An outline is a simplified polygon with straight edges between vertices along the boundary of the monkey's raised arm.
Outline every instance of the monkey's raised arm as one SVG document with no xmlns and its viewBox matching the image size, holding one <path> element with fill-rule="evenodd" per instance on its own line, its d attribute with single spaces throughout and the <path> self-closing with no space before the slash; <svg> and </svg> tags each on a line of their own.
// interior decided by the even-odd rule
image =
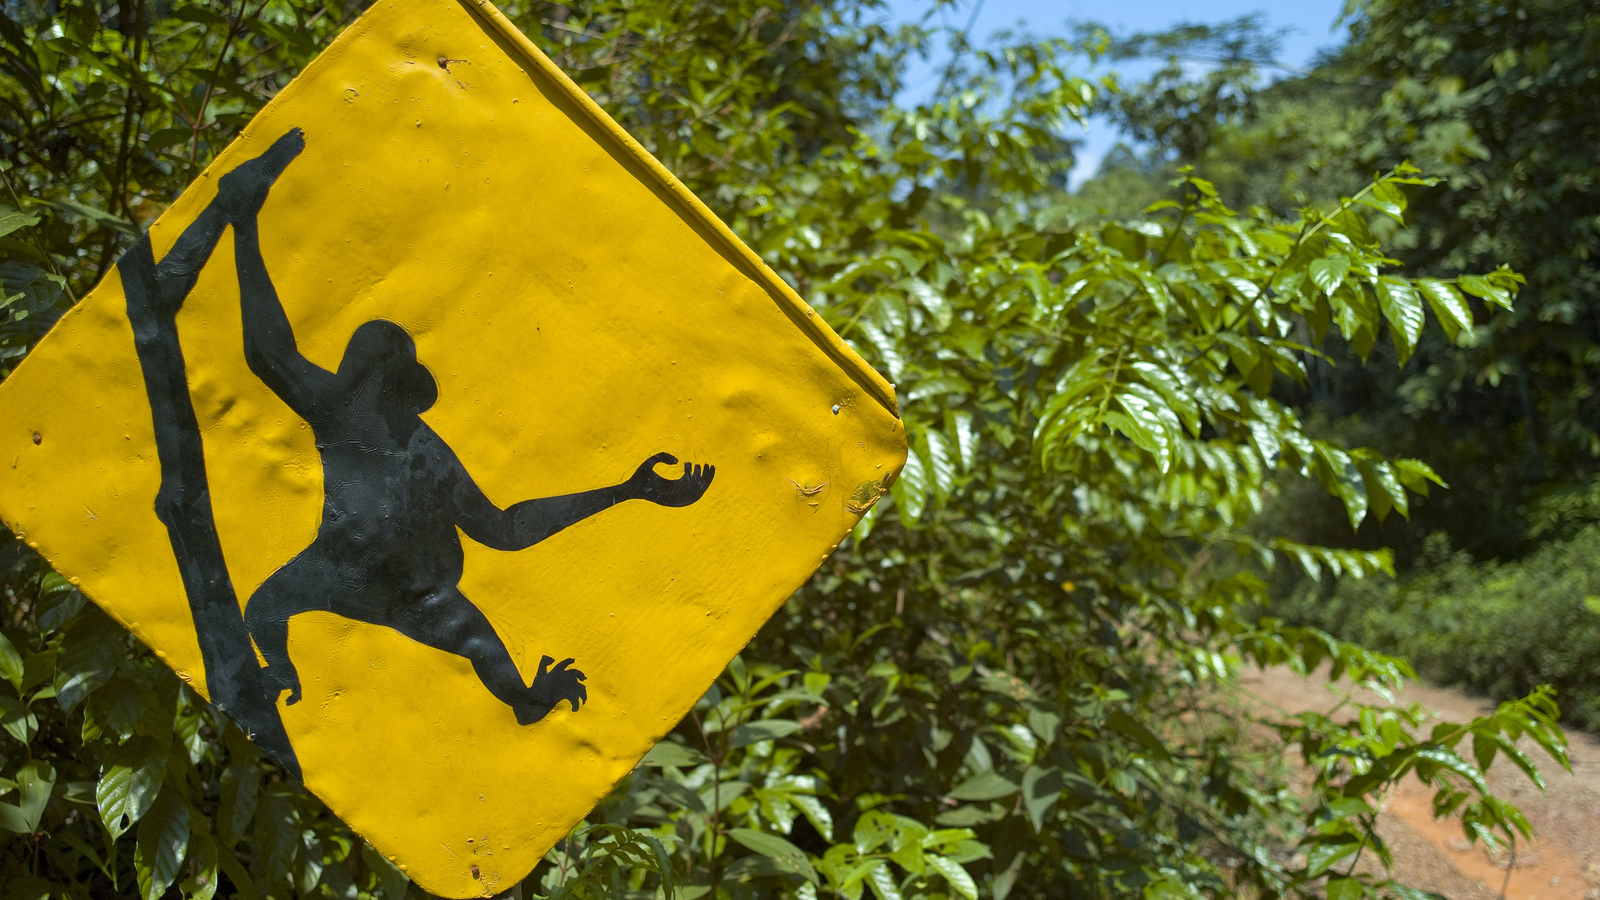
<svg viewBox="0 0 1600 900">
<path fill-rule="evenodd" d="M 235 223 L 236 263 L 240 288 L 245 358 L 252 372 L 298 414 L 313 421 L 338 391 L 335 375 L 313 363 L 299 350 L 286 314 L 268 274 L 260 251 L 256 220 L 252 218 Z"/>
<path fill-rule="evenodd" d="M 566 528 L 626 500 L 642 499 L 666 506 L 680 507 L 692 504 L 705 493 L 714 475 L 715 467 L 683 464 L 683 475 L 676 479 L 666 479 L 653 471 L 656 464 L 677 464 L 677 458 L 661 452 L 645 461 L 629 479 L 618 485 L 572 494 L 526 500 L 502 510 L 487 498 L 461 467 L 462 482 L 457 485 L 458 524 L 469 537 L 496 550 L 518 550 L 525 549 Z"/>
</svg>

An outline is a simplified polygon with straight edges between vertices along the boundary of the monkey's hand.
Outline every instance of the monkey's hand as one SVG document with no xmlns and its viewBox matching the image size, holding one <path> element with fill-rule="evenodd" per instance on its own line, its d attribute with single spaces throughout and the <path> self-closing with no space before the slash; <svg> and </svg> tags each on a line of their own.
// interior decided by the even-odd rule
<svg viewBox="0 0 1600 900">
<path fill-rule="evenodd" d="M 564 702 L 568 702 L 575 713 L 587 699 L 587 689 L 582 683 L 586 677 L 582 671 L 570 667 L 576 660 L 568 658 L 550 668 L 553 657 L 543 656 L 532 684 L 529 688 L 529 694 L 536 708 L 547 711 Z M 539 718 L 545 713 L 539 712 Z"/>
<path fill-rule="evenodd" d="M 239 165 L 219 179 L 216 202 L 221 205 L 231 222 L 255 217 L 264 203 L 271 187 L 284 170 L 305 148 L 305 138 L 302 130 L 298 127 L 290 129 L 259 156 Z"/>
<path fill-rule="evenodd" d="M 713 480 L 715 467 L 710 465 L 695 465 L 684 462 L 681 478 L 668 479 L 656 473 L 654 467 L 659 464 L 675 465 L 679 460 L 670 453 L 662 452 L 655 455 L 644 462 L 627 482 L 630 496 L 668 507 L 682 507 L 692 504 L 703 496 Z"/>
</svg>

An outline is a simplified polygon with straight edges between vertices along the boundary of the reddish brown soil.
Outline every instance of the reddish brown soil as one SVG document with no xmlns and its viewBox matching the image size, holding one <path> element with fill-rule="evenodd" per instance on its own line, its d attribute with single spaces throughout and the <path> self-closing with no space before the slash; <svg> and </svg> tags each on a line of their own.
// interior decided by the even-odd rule
<svg viewBox="0 0 1600 900">
<path fill-rule="evenodd" d="M 1517 804 L 1537 831 L 1536 839 L 1519 847 L 1515 857 L 1469 845 L 1456 822 L 1433 820 L 1429 791 L 1413 780 L 1389 796 L 1378 827 L 1394 853 L 1396 877 L 1404 883 L 1460 900 L 1495 900 L 1504 886 L 1506 900 L 1600 900 L 1600 743 L 1587 735 L 1568 733 L 1572 770 L 1569 774 L 1529 741 L 1522 749 L 1537 763 L 1548 788 L 1542 793 L 1513 766 L 1502 762 L 1492 767 L 1487 779 L 1497 795 Z M 1246 698 L 1286 712 L 1330 711 L 1352 690 L 1348 682 L 1330 685 L 1324 671 L 1308 679 L 1280 669 L 1246 671 L 1240 682 Z M 1445 719 L 1462 722 L 1492 711 L 1493 703 L 1451 690 L 1412 684 L 1398 700 L 1402 705 L 1416 703 Z M 1381 704 L 1380 698 L 1358 689 L 1355 700 Z"/>
</svg>

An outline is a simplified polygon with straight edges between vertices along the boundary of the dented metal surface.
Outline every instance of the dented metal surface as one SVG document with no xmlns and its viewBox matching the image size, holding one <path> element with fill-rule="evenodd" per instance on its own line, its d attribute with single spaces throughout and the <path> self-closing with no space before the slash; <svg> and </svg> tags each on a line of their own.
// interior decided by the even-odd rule
<svg viewBox="0 0 1600 900">
<path fill-rule="evenodd" d="M 468 0 L 378 3 L 272 102 L 91 295 L 70 312 L 0 389 L 0 516 L 211 700 L 221 702 L 340 815 L 434 894 L 488 897 L 522 876 L 679 719 L 730 658 L 888 488 L 906 455 L 892 390 L 710 213 L 487 5 Z"/>
</svg>

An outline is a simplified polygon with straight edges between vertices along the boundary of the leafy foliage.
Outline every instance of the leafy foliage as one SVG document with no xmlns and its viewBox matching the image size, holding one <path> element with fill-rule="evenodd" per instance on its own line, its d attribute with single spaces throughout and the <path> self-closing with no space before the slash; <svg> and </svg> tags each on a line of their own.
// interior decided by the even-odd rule
<svg viewBox="0 0 1600 900">
<path fill-rule="evenodd" d="M 1514 841 L 1526 831 L 1515 809 L 1484 792 L 1480 771 L 1496 754 L 1459 755 L 1466 735 L 1501 754 L 1525 731 L 1563 760 L 1547 697 L 1426 737 L 1406 714 L 1356 709 L 1346 721 L 1312 717 L 1266 724 L 1277 750 L 1296 742 L 1313 769 L 1309 802 L 1240 748 L 1246 728 L 1225 690 L 1241 660 L 1307 670 L 1322 661 L 1383 687 L 1411 674 L 1406 664 L 1306 628 L 1249 618 L 1265 586 L 1241 561 L 1363 575 L 1391 568 L 1386 553 L 1330 549 L 1248 529 L 1281 471 L 1332 496 L 1352 524 L 1408 511 L 1439 479 L 1426 464 L 1314 437 L 1278 391 L 1301 382 L 1327 342 L 1407 357 L 1438 322 L 1462 331 L 1465 294 L 1505 306 L 1520 280 L 1507 269 L 1414 281 L 1381 247 L 1427 180 L 1403 165 L 1344 199 L 1290 214 L 1231 210 L 1206 179 L 1181 171 L 1171 197 L 1120 221 L 1083 218 L 1060 192 L 1071 157 L 1063 131 L 1089 108 L 1096 89 L 1069 71 L 1075 48 L 1057 40 L 962 52 L 928 102 L 906 109 L 894 102 L 905 60 L 938 35 L 875 24 L 871 5 L 764 1 L 593 3 L 511 3 L 507 11 L 898 386 L 913 453 L 904 473 L 842 548 L 777 616 L 677 728 L 532 877 L 551 896 L 947 898 L 1055 896 L 1354 896 L 1403 890 L 1332 868 L 1367 847 L 1382 855 L 1370 812 L 1397 778 L 1421 777 L 1472 838 Z M 0 870 L 10 895 L 333 897 L 405 895 L 405 879 L 254 752 L 246 740 L 37 559 L 13 544 L 6 574 L 0 694 L 10 749 L 0 765 Z M 5 177 L 15 192 L 5 223 L 6 344 L 14 357 L 115 258 L 115 251 L 355 8 L 193 5 L 160 10 L 134 2 L 125 8 L 4 6 Z"/>
<path fill-rule="evenodd" d="M 1388 445 L 1435 457 L 1450 482 L 1474 485 L 1424 519 L 1411 541 L 1439 529 L 1481 557 L 1516 555 L 1530 550 L 1524 519 L 1539 494 L 1589 479 L 1600 451 L 1600 421 L 1592 389 L 1600 340 L 1595 299 L 1600 280 L 1595 257 L 1600 198 L 1593 155 L 1582 150 L 1600 133 L 1600 114 L 1580 99 L 1595 91 L 1598 74 L 1591 63 L 1600 41 L 1600 15 L 1584 4 L 1552 0 L 1503 9 L 1487 3 L 1450 6 L 1386 0 L 1369 4 L 1352 23 L 1352 38 L 1339 78 L 1372 85 L 1355 98 L 1370 109 L 1349 145 L 1333 156 L 1359 172 L 1409 157 L 1445 179 L 1446 189 L 1416 195 L 1416 227 L 1396 255 L 1415 271 L 1448 275 L 1504 261 L 1527 275 L 1529 282 L 1516 309 L 1476 316 L 1455 343 L 1432 348 L 1402 390 L 1407 414 L 1417 423 Z M 1425 451 L 1431 433 L 1456 435 L 1436 451 Z"/>
<path fill-rule="evenodd" d="M 1464 551 L 1451 552 L 1445 535 L 1436 535 L 1416 573 L 1397 580 L 1380 579 L 1364 583 L 1330 583 L 1319 588 L 1304 588 L 1276 605 L 1282 616 L 1331 626 L 1336 622 L 1341 633 L 1364 643 L 1392 648 L 1410 658 L 1426 676 L 1441 682 L 1464 684 L 1495 698 L 1519 696 L 1541 684 L 1555 687 L 1568 722 L 1590 730 L 1600 728 L 1600 698 L 1593 676 L 1600 663 L 1600 582 L 1595 579 L 1589 562 L 1600 543 L 1600 530 L 1591 523 L 1569 539 L 1548 542 L 1530 556 L 1512 563 L 1475 562 Z"/>
<path fill-rule="evenodd" d="M 1436 530 L 1480 558 L 1518 556 L 1536 548 L 1527 527 L 1541 496 L 1588 482 L 1600 453 L 1593 386 L 1597 356 L 1595 232 L 1600 201 L 1591 146 L 1600 127 L 1590 96 L 1600 75 L 1590 63 L 1600 37 L 1600 19 L 1589 5 L 1563 0 L 1514 5 L 1374 0 L 1350 6 L 1348 44 L 1306 73 L 1262 86 L 1259 75 L 1272 55 L 1271 38 L 1249 22 L 1174 36 L 1157 48 L 1148 40 L 1113 41 L 1113 49 L 1189 54 L 1222 45 L 1235 48 L 1229 64 L 1197 79 L 1176 65 L 1130 94 L 1138 100 L 1107 102 L 1133 135 L 1195 131 L 1197 138 L 1154 146 L 1142 160 L 1125 156 L 1104 176 L 1146 202 L 1162 195 L 1162 180 L 1180 164 L 1193 164 L 1213 179 L 1224 199 L 1280 211 L 1353 193 L 1371 175 L 1407 159 L 1443 179 L 1436 190 L 1408 190 L 1410 228 L 1379 233 L 1408 271 L 1442 278 L 1507 263 L 1530 279 L 1514 311 L 1472 302 L 1456 311 L 1457 326 L 1423 336 L 1413 364 L 1396 370 L 1318 363 L 1294 404 L 1318 411 L 1346 440 L 1370 440 L 1389 452 L 1427 457 L 1449 483 L 1465 486 L 1419 508 L 1415 526 L 1367 530 L 1358 546 L 1394 546 L 1407 561 Z M 1305 540 L 1350 543 L 1334 522 L 1299 530 Z M 1330 363 L 1349 363 L 1352 355 L 1336 344 L 1327 348 Z M 1106 207 L 1102 187 L 1091 182 L 1083 193 Z M 1214 94 L 1232 99 L 1226 107 L 1204 99 Z"/>
<path fill-rule="evenodd" d="M 1225 119 L 1207 118 L 1198 104 L 1121 104 L 1118 108 L 1137 133 L 1172 119 L 1205 131 L 1204 147 L 1180 160 L 1204 167 L 1225 197 L 1278 209 L 1348 191 L 1366 173 L 1409 157 L 1444 178 L 1436 190 L 1407 189 L 1409 230 L 1385 236 L 1408 270 L 1443 276 L 1506 260 L 1530 278 L 1514 310 L 1435 295 L 1428 278 L 1418 282 L 1445 328 L 1422 336 L 1411 364 L 1396 371 L 1316 362 L 1305 390 L 1284 398 L 1322 420 L 1316 432 L 1428 458 L 1457 489 L 1418 505 L 1412 523 L 1369 524 L 1352 540 L 1339 507 L 1293 485 L 1254 527 L 1310 543 L 1398 548 L 1401 582 L 1298 584 L 1280 574 L 1278 613 L 1411 657 L 1429 676 L 1467 684 L 1504 699 L 1546 682 L 1558 685 L 1571 723 L 1595 728 L 1582 572 L 1545 568 L 1574 554 L 1579 531 L 1596 521 L 1594 371 L 1596 359 L 1594 231 L 1599 211 L 1593 154 L 1583 149 L 1600 127 L 1594 107 L 1579 100 L 1593 92 L 1599 23 L 1591 6 L 1559 0 L 1511 6 L 1382 0 L 1351 7 L 1351 43 L 1311 71 L 1258 90 L 1240 73 L 1228 85 L 1247 97 Z M 1162 147 L 1106 176 L 1146 197 L 1158 195 L 1157 178 L 1177 165 L 1171 148 Z M 1207 81 L 1156 96 L 1199 96 Z M 1349 362 L 1351 353 L 1329 346 L 1329 362 Z M 1271 55 L 1257 46 L 1250 54 L 1257 62 Z"/>
</svg>

